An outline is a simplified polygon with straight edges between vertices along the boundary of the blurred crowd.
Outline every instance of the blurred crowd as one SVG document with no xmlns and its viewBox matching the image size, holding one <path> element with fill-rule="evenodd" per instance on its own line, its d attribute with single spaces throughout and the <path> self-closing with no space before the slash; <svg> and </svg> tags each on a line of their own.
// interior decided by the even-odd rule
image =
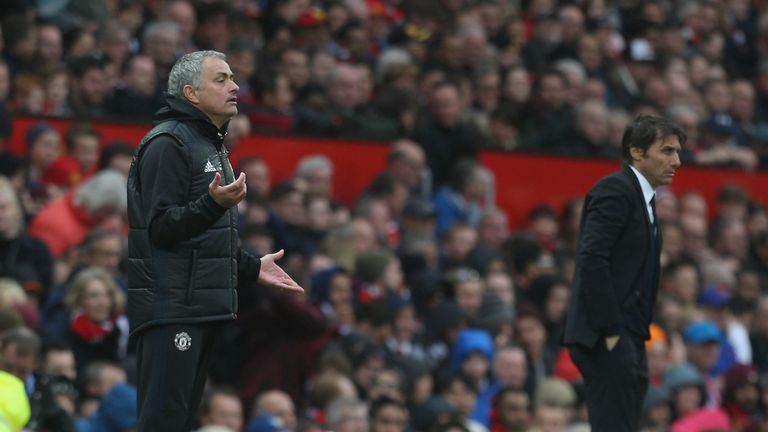
<svg viewBox="0 0 768 432">
<path fill-rule="evenodd" d="M 410 137 L 429 149 L 448 139 L 453 153 L 470 154 L 487 149 L 555 153 L 572 156 L 613 157 L 619 152 L 622 131 L 628 120 L 641 112 L 667 115 L 684 126 L 688 135 L 682 162 L 734 167 L 750 171 L 766 166 L 768 151 L 768 16 L 763 0 L 621 0 L 419 0 L 404 2 L 397 0 L 199 0 L 111 1 L 77 0 L 46 1 L 12 0 L 1 5 L 2 57 L 0 64 L 0 95 L 5 119 L 13 113 L 95 119 L 147 121 L 161 104 L 170 67 L 181 54 L 204 48 L 226 53 L 240 88 L 238 100 L 247 132 L 301 134 L 384 141 Z M 428 154 L 431 167 L 446 156 L 435 150 Z"/>
<path fill-rule="evenodd" d="M 240 115 L 230 122 L 229 147 L 250 131 L 389 141 L 387 164 L 351 206 L 340 203 L 331 188 L 337 167 L 324 155 L 305 155 L 290 178 L 276 182 L 265 162 L 255 157 L 231 162 L 248 177 L 248 197 L 239 207 L 241 244 L 258 256 L 285 248 L 282 265 L 306 290 L 306 296 L 288 295 L 241 280 L 239 317 L 219 343 L 199 417 L 200 431 L 473 432 L 555 432 L 588 430 L 580 375 L 559 343 L 574 265 L 582 198 L 531 208 L 525 226 L 510 226 L 506 214 L 495 206 L 493 173 L 473 157 L 481 150 L 518 150 L 618 159 L 623 128 L 636 113 L 664 113 L 683 126 L 688 136 L 682 162 L 755 170 L 765 166 L 768 137 L 768 7 L 764 1 L 593 1 L 409 0 L 162 1 L 12 1 L 0 4 L 3 59 L 0 63 L 0 136 L 9 137 L 13 114 L 63 116 L 73 119 L 64 135 L 41 120 L 24 132 L 25 156 L 0 152 L 0 431 L 128 431 L 135 427 L 135 353 L 125 316 L 126 178 L 135 143 L 116 142 L 96 132 L 89 122 L 107 120 L 148 122 L 162 101 L 169 69 L 180 54 L 203 48 L 225 52 L 240 88 Z M 724 184 L 712 208 L 697 191 L 658 190 L 656 206 L 664 237 L 660 294 L 648 352 L 652 386 L 644 405 L 643 431 L 759 431 L 768 429 L 768 215 L 764 196 L 751 196 L 739 186 Z"/>
</svg>

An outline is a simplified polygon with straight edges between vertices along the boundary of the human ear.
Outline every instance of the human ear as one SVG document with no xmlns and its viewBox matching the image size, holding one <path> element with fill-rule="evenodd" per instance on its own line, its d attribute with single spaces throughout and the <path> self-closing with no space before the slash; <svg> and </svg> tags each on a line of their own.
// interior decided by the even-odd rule
<svg viewBox="0 0 768 432">
<path fill-rule="evenodd" d="M 185 98 L 190 102 L 194 104 L 195 104 L 199 103 L 199 99 L 197 91 L 192 85 L 187 84 L 183 87 L 182 92 Z"/>
</svg>

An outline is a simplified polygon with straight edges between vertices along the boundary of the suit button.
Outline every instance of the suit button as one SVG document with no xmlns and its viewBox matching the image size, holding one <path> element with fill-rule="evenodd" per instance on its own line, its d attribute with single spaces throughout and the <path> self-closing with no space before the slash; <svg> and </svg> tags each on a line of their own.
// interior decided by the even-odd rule
<svg viewBox="0 0 768 432">
<path fill-rule="evenodd" d="M 635 291 L 634 295 L 637 297 L 638 297 L 642 294 L 638 291 Z"/>
</svg>

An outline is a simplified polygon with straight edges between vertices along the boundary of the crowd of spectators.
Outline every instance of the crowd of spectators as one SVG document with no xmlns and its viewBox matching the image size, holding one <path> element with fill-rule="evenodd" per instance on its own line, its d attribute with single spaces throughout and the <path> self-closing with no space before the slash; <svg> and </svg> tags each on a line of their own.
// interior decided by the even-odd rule
<svg viewBox="0 0 768 432">
<path fill-rule="evenodd" d="M 231 121 L 228 146 L 249 131 L 390 141 L 387 163 L 352 206 L 344 206 L 333 194 L 334 165 L 324 155 L 305 155 L 292 177 L 275 183 L 268 165 L 257 157 L 232 162 L 247 175 L 248 196 L 240 208 L 240 241 L 258 256 L 285 248 L 283 267 L 307 290 L 306 296 L 288 295 L 241 281 L 239 316 L 218 343 L 199 417 L 200 431 L 450 431 L 557 432 L 587 430 L 580 377 L 559 341 L 572 278 L 582 199 L 532 208 L 525 226 L 510 226 L 505 213 L 494 205 L 492 172 L 473 157 L 481 150 L 515 150 L 619 159 L 621 132 L 636 113 L 668 114 L 688 133 L 682 161 L 756 171 L 768 160 L 768 5 L 762 1 L 667 1 L 337 0 L 221 1 L 157 0 L 14 2 L 0 4 L 3 58 L 0 62 L 0 136 L 9 137 L 12 115 L 64 116 L 73 119 L 64 137 L 42 120 L 24 132 L 26 155 L 0 154 L 0 431 L 128 431 L 135 426 L 135 360 L 125 315 L 126 203 L 125 180 L 135 143 L 114 142 L 96 132 L 88 122 L 119 119 L 148 123 L 161 104 L 169 70 L 180 54 L 204 48 L 225 52 L 240 88 L 240 115 Z M 647 344 L 651 386 L 644 408 L 643 431 L 758 431 L 768 427 L 768 219 L 764 199 L 734 185 L 722 185 L 713 209 L 697 191 L 658 190 L 656 205 L 663 232 L 661 288 L 651 340 Z"/>
</svg>

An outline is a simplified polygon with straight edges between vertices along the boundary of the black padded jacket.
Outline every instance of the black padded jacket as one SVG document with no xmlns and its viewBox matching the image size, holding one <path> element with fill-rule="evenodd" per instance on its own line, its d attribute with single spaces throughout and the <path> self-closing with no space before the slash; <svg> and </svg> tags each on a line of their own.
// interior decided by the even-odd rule
<svg viewBox="0 0 768 432">
<path fill-rule="evenodd" d="M 237 206 L 227 209 L 218 205 L 207 192 L 216 172 L 221 173 L 222 185 L 231 183 L 236 179 L 223 142 L 226 134 L 226 124 L 219 130 L 203 112 L 184 100 L 169 96 L 167 105 L 156 113 L 154 127 L 140 143 L 134 156 L 128 178 L 128 216 L 129 222 L 128 301 L 127 310 L 132 334 L 152 325 L 172 323 L 195 323 L 235 319 L 237 311 L 237 291 L 238 277 L 257 278 L 261 261 L 239 248 L 237 225 Z"/>
</svg>

